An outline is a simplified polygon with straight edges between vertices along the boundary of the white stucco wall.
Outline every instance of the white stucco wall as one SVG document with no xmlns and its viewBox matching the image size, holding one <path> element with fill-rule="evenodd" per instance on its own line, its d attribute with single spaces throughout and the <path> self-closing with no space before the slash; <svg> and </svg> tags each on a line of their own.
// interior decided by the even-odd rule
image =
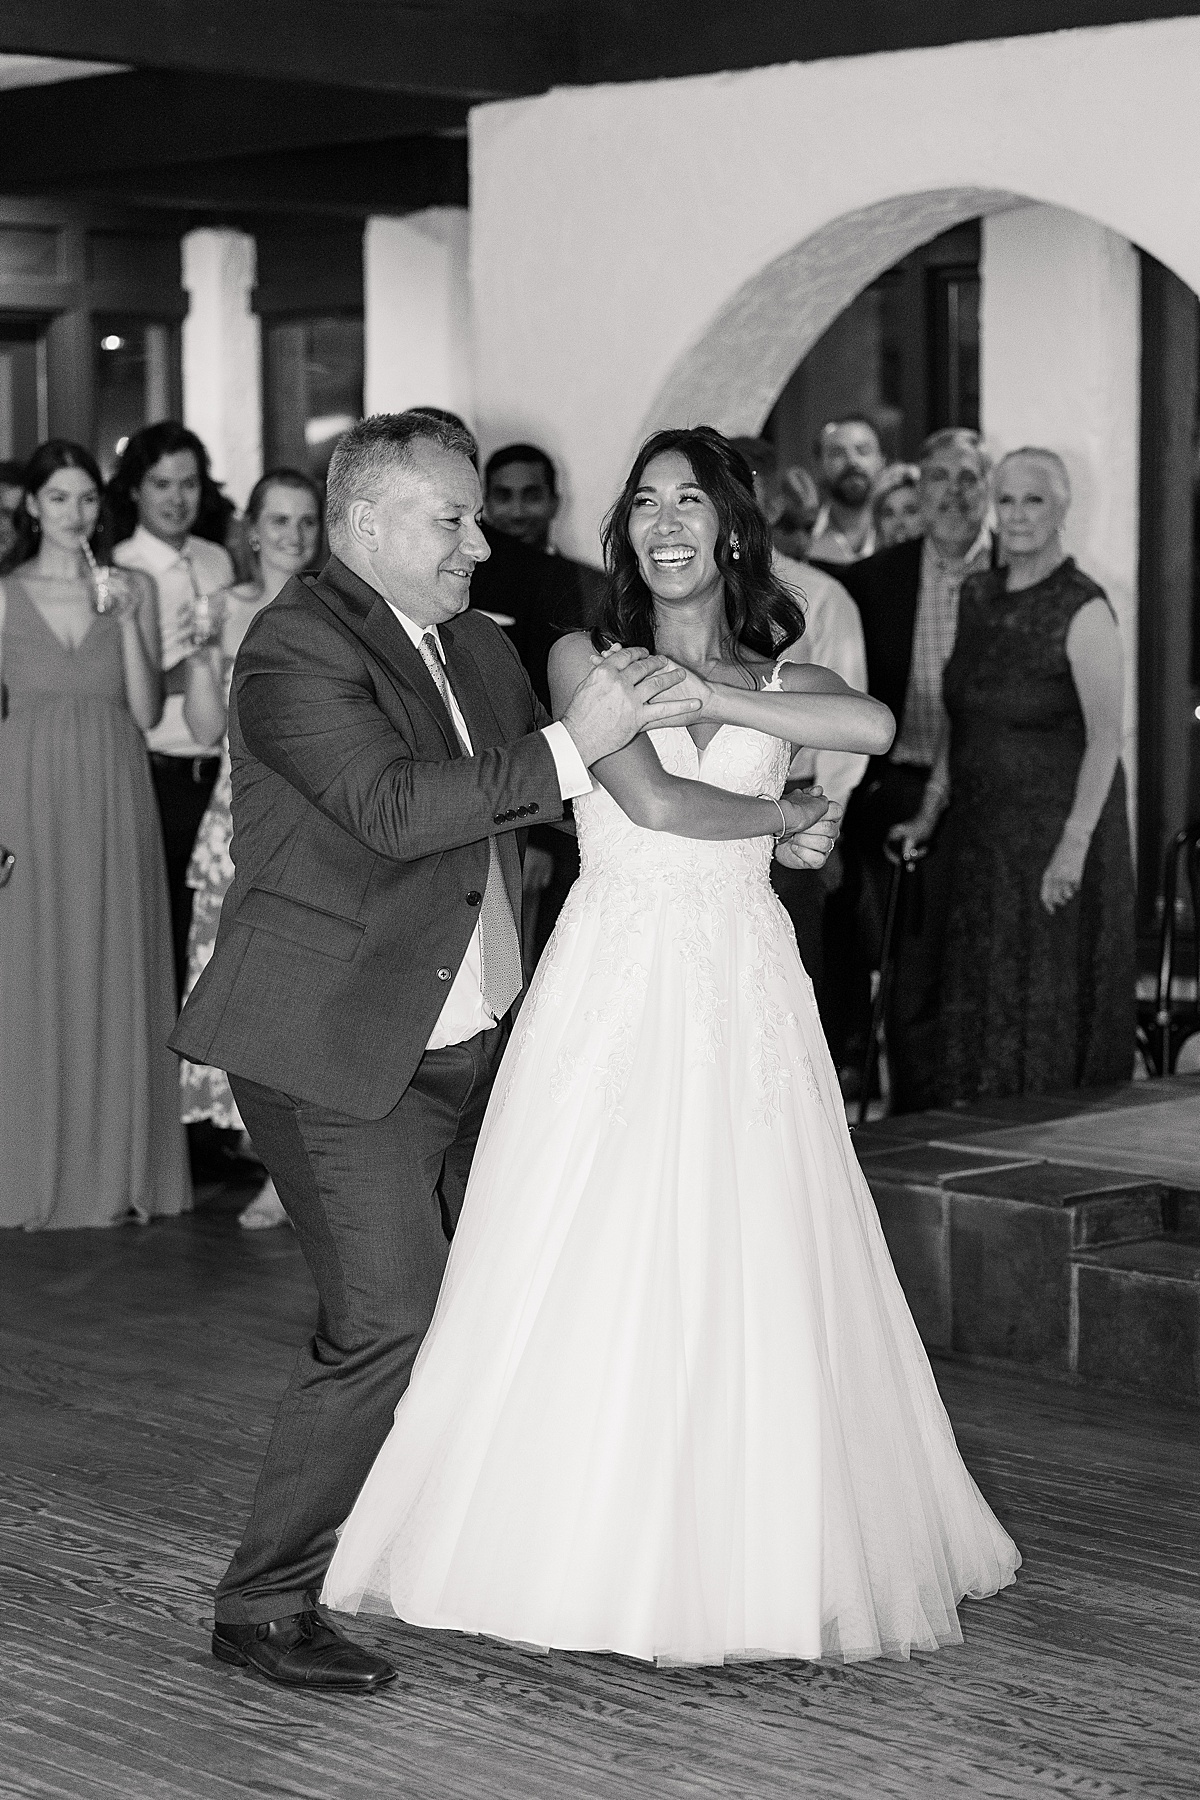
<svg viewBox="0 0 1200 1800">
<path fill-rule="evenodd" d="M 473 410 L 468 277 L 468 213 L 461 208 L 433 208 L 401 218 L 371 218 L 364 235 L 365 405 L 367 414 L 423 404 L 443 406 L 469 419 Z"/>
<path fill-rule="evenodd" d="M 857 290 L 909 249 L 960 219 L 1032 200 L 1073 210 L 1146 247 L 1195 287 L 1200 287 L 1200 208 L 1180 203 L 1183 172 L 1200 169 L 1200 19 L 1187 18 L 664 82 L 576 89 L 476 109 L 472 115 L 472 265 L 477 421 L 486 447 L 516 434 L 541 440 L 566 468 L 571 495 L 560 528 L 564 548 L 595 559 L 597 523 L 643 430 L 666 419 L 705 418 L 730 430 L 756 430 L 788 372 Z"/>
<path fill-rule="evenodd" d="M 981 420 L 991 447 L 999 452 L 1027 443 L 1049 446 L 1065 458 L 1074 494 L 1065 536 L 1066 547 L 1107 592 L 1119 617 L 1125 658 L 1125 757 L 1132 798 L 1136 774 L 1137 604 L 1140 396 L 1140 278 L 1137 254 L 1126 239 L 1077 214 L 1031 205 L 984 220 L 982 249 Z"/>
<path fill-rule="evenodd" d="M 213 473 L 240 508 L 262 471 L 261 326 L 250 305 L 256 274 L 255 239 L 234 229 L 202 229 L 189 232 L 182 240 L 183 284 L 189 295 L 189 310 L 182 328 L 183 421 L 201 437 L 210 452 Z"/>
</svg>

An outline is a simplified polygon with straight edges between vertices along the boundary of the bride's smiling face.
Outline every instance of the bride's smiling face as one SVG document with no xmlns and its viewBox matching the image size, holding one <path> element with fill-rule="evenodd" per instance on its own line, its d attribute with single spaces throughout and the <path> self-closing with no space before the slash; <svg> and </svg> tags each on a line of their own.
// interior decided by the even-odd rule
<svg viewBox="0 0 1200 1800">
<path fill-rule="evenodd" d="M 633 502 L 627 531 L 644 582 L 657 602 L 693 602 L 721 589 L 723 578 L 715 557 L 720 528 L 713 502 L 697 482 L 688 459 L 679 450 L 659 454 L 647 464 Z"/>
</svg>

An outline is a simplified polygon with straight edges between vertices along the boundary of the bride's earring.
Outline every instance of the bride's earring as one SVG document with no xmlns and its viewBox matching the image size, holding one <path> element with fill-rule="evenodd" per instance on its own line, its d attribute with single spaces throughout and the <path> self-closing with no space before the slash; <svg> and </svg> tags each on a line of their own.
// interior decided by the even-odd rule
<svg viewBox="0 0 1200 1800">
<path fill-rule="evenodd" d="M 736 531 L 732 531 L 730 535 L 729 542 L 732 560 L 736 562 L 740 559 L 740 540 Z"/>
</svg>

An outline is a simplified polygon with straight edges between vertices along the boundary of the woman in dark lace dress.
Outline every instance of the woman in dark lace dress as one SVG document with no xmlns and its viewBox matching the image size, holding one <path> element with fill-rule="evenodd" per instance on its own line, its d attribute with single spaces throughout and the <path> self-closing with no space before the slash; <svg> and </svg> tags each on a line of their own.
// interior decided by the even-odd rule
<svg viewBox="0 0 1200 1800">
<path fill-rule="evenodd" d="M 896 834 L 916 843 L 929 836 L 946 801 L 955 869 L 942 979 L 940 1088 L 945 1102 L 960 1105 L 980 1097 L 1043 1092 L 1124 1080 L 1132 1073 L 1135 1021 L 1134 889 L 1121 744 L 1123 671 L 1116 619 L 1104 592 L 1062 551 L 1061 528 L 1071 499 L 1066 469 L 1054 452 L 1025 448 L 1003 459 L 996 472 L 994 492 L 1004 567 L 972 577 L 962 587 L 956 641 L 943 681 L 950 725 L 919 816 Z"/>
</svg>

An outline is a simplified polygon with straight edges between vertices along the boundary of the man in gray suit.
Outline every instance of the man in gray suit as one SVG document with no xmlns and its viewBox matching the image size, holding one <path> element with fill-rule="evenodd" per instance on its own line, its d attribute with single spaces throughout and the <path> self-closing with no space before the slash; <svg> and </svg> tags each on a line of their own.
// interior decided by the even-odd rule
<svg viewBox="0 0 1200 1800">
<path fill-rule="evenodd" d="M 505 634 L 468 604 L 472 569 L 487 556 L 472 437 L 459 426 L 414 413 L 373 417 L 352 429 L 336 448 L 328 473 L 329 562 L 319 576 L 294 579 L 250 627 L 236 663 L 230 712 L 235 865 L 215 948 L 171 1039 L 188 1058 L 227 1069 L 242 1116 L 285 1204 L 319 1293 L 318 1323 L 281 1404 L 243 1539 L 217 1591 L 213 1654 L 290 1686 L 370 1692 L 396 1671 L 339 1633 L 314 1606 L 337 1534 L 386 1435 L 432 1314 L 489 1092 L 520 986 L 521 835 L 530 822 L 560 818 L 565 801 L 591 787 L 586 767 L 652 726 L 687 723 L 698 705 L 671 697 L 681 672 L 638 649 L 599 656 L 559 722 L 551 724 Z"/>
</svg>

